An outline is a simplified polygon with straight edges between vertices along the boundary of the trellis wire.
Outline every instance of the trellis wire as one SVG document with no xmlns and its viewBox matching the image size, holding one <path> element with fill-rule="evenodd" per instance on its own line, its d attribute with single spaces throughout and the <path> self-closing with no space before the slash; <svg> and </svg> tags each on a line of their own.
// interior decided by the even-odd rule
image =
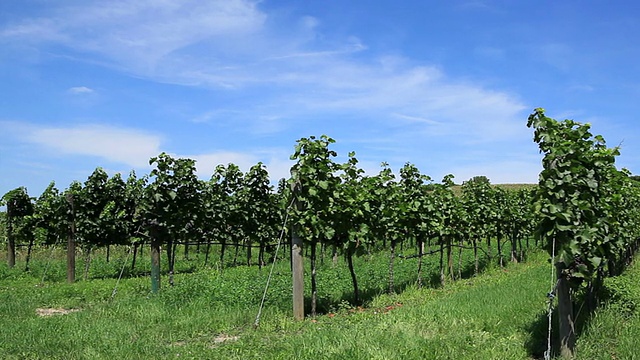
<svg viewBox="0 0 640 360">
<path fill-rule="evenodd" d="M 551 275 L 550 279 L 551 289 L 547 295 L 549 300 L 548 313 L 548 328 L 547 349 L 544 354 L 545 360 L 551 360 L 551 346 L 552 324 L 552 319 L 553 303 L 555 296 L 555 292 L 557 285 L 557 281 L 554 286 L 555 268 L 555 263 L 554 265 L 555 257 L 555 252 L 556 240 L 554 236 L 552 243 L 551 271 Z"/>
<path fill-rule="evenodd" d="M 254 324 L 254 328 L 257 328 L 259 325 L 261 315 L 264 305 L 268 289 L 275 265 L 284 234 L 285 230 L 285 227 L 287 223 L 289 214 L 289 210 L 293 204 L 295 199 L 294 197 L 289 205 L 286 210 L 285 216 L 279 238 L 274 257 L 269 274 L 265 287 L 259 308 Z"/>
<path fill-rule="evenodd" d="M 133 247 L 129 246 L 129 250 L 127 254 L 127 256 L 124 262 L 115 285 L 111 296 L 111 301 L 115 297 L 119 283 L 121 279 L 125 268 L 128 262 L 129 257 L 131 253 L 132 248 Z"/>
</svg>

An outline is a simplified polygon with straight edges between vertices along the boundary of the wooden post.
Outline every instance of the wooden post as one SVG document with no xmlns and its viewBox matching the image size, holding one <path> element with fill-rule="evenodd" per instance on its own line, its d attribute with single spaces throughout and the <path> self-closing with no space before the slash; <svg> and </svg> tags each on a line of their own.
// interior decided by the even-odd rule
<svg viewBox="0 0 640 360">
<path fill-rule="evenodd" d="M 151 226 L 151 262 L 151 285 L 152 293 L 158 293 L 160 286 L 160 255 L 161 253 L 160 242 L 158 238 L 158 232 L 155 224 Z"/>
<path fill-rule="evenodd" d="M 570 293 L 570 289 L 568 281 L 563 275 L 561 266 L 557 266 L 558 282 L 557 287 L 558 309 L 560 348 L 560 353 L 563 359 L 573 359 L 575 350 L 576 338 L 572 303 Z"/>
<path fill-rule="evenodd" d="M 75 257 L 76 253 L 75 248 L 75 210 L 73 194 L 67 192 L 66 199 L 71 208 L 71 220 L 69 232 L 67 240 L 67 282 L 72 284 L 75 280 Z"/>
<path fill-rule="evenodd" d="M 15 201 L 11 198 L 7 204 L 7 214 L 6 212 L 7 220 L 7 235 L 8 245 L 7 249 L 8 253 L 8 264 L 9 268 L 13 268 L 15 265 L 15 259 L 16 255 L 15 248 L 15 242 L 12 223 L 13 223 L 13 206 L 12 202 Z"/>
<path fill-rule="evenodd" d="M 298 225 L 292 226 L 291 249 L 291 261 L 293 290 L 293 311 L 294 319 L 299 320 L 304 320 L 304 278 L 303 255 L 303 242 L 298 233 Z M 295 200 L 301 189 L 300 181 L 296 181 L 291 184 L 291 194 Z M 294 200 L 293 206 L 299 211 L 301 205 L 298 201 Z M 291 174 L 292 178 L 296 179 L 297 171 L 292 167 Z"/>
<path fill-rule="evenodd" d="M 293 313 L 296 320 L 304 320 L 304 277 L 302 244 L 303 244 L 294 227 L 292 233 L 292 247 L 291 251 L 293 282 Z"/>
</svg>

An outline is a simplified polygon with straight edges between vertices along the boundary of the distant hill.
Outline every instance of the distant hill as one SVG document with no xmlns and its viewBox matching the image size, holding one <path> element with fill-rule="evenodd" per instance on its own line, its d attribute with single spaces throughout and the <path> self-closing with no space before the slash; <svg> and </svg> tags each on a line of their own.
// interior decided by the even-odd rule
<svg viewBox="0 0 640 360">
<path fill-rule="evenodd" d="M 536 184 L 526 183 L 509 183 L 507 184 L 492 184 L 492 186 L 498 187 L 502 188 L 506 190 L 533 189 L 535 188 L 539 185 Z M 457 195 L 461 194 L 461 189 L 462 185 L 454 185 L 452 188 L 455 194 Z"/>
<path fill-rule="evenodd" d="M 536 188 L 539 184 L 521 183 L 514 183 L 512 184 L 493 184 L 494 186 L 502 188 L 508 190 L 517 190 L 525 188 L 530 189 Z"/>
</svg>

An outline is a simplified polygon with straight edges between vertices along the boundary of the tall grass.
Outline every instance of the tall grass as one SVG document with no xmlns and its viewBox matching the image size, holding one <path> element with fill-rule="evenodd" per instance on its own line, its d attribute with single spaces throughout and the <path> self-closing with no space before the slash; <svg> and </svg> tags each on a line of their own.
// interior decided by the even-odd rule
<svg viewBox="0 0 640 360">
<path fill-rule="evenodd" d="M 154 296 L 149 293 L 149 279 L 145 275 L 148 260 L 140 260 L 138 273 L 134 271 L 119 283 L 116 295 L 112 298 L 118 274 L 125 262 L 126 250 L 114 250 L 112 260 L 107 264 L 102 253 L 94 254 L 89 281 L 65 284 L 63 254 L 41 252 L 34 255 L 31 273 L 0 266 L 0 351 L 4 358 L 64 359 L 225 358 L 373 359 L 378 358 L 525 358 L 540 351 L 534 347 L 540 340 L 531 341 L 532 332 L 544 311 L 545 263 L 540 256 L 530 264 L 519 264 L 504 270 L 490 265 L 481 276 L 447 284 L 444 288 L 420 288 L 415 287 L 417 259 L 398 259 L 395 268 L 398 295 L 385 295 L 388 285 L 388 254 L 364 255 L 355 260 L 360 286 L 364 295 L 364 308 L 352 303 L 351 279 L 343 261 L 334 266 L 329 259 L 319 269 L 318 284 L 321 312 L 326 315 L 296 323 L 290 319 L 291 296 L 289 263 L 285 259 L 276 265 L 260 327 L 254 331 L 252 326 L 269 270 L 242 266 L 222 270 L 217 266 L 204 268 L 202 258 L 194 255 L 190 260 L 180 259 L 174 287 L 169 287 L 165 280 L 160 293 Z M 438 279 L 438 256 L 426 258 L 423 270 L 427 278 Z M 59 308 L 80 310 L 66 315 L 40 317 L 35 313 L 37 308 Z M 472 251 L 464 250 L 461 264 L 465 274 L 473 267 Z M 48 275 L 40 281 L 46 267 Z"/>
<path fill-rule="evenodd" d="M 590 320 L 583 332 L 578 338 L 577 345 L 577 358 L 582 359 L 640 359 L 640 350 L 638 346 L 638 339 L 640 339 L 640 264 L 636 261 L 621 276 L 605 279 L 605 287 L 607 299 L 604 305 Z"/>
</svg>

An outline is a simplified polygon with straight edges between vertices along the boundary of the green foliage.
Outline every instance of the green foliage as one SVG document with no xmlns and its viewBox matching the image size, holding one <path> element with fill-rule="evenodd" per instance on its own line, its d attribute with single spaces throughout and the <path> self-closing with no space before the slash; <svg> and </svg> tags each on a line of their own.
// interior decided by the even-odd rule
<svg viewBox="0 0 640 360">
<path fill-rule="evenodd" d="M 540 216 L 539 232 L 548 242 L 550 252 L 552 241 L 556 242 L 557 256 L 554 260 L 562 270 L 565 276 L 579 282 L 582 279 L 590 279 L 605 265 L 606 261 L 615 259 L 618 250 L 625 247 L 625 238 L 616 236 L 621 233 L 616 229 L 622 220 L 616 218 L 623 209 L 619 206 L 626 195 L 622 193 L 627 176 L 615 168 L 615 158 L 619 153 L 619 148 L 606 148 L 605 139 L 598 135 L 594 136 L 590 133 L 590 125 L 568 120 L 560 122 L 545 116 L 543 109 L 537 109 L 529 118 L 527 126 L 534 128 L 534 138 L 544 156 L 537 195 L 536 213 Z"/>
<path fill-rule="evenodd" d="M 432 184 L 433 207 L 438 210 L 434 212 L 433 217 L 436 234 L 440 237 L 440 241 L 445 241 L 460 234 L 463 224 L 459 221 L 462 214 L 463 209 L 459 198 L 455 196 L 452 190 L 454 176 L 450 174 L 444 177 L 440 184 Z"/>
<path fill-rule="evenodd" d="M 413 164 L 407 163 L 400 169 L 399 192 L 400 199 L 397 207 L 398 215 L 398 225 L 403 231 L 406 237 L 411 237 L 421 242 L 425 241 L 427 237 L 433 236 L 435 232 L 433 223 L 435 208 L 433 202 L 433 198 L 429 196 L 428 191 L 431 180 L 429 176 L 423 175 Z"/>
<path fill-rule="evenodd" d="M 6 206 L 6 214 L 8 218 L 19 218 L 31 215 L 33 212 L 33 204 L 27 192 L 27 189 L 23 187 L 19 187 L 4 194 L 0 200 L 0 206 Z"/>
<path fill-rule="evenodd" d="M 280 180 L 275 194 L 263 164 L 256 164 L 245 175 L 236 164 L 218 165 L 209 182 L 197 179 L 194 160 L 176 159 L 164 153 L 150 159 L 153 169 L 148 177 L 137 178 L 133 171 L 125 182 L 119 174 L 109 177 L 103 169 L 97 168 L 84 183 L 74 182 L 61 194 L 52 183 L 36 202 L 32 227 L 43 244 L 57 244 L 70 235 L 74 227 L 77 242 L 91 251 L 104 245 L 133 244 L 137 246 L 156 238 L 167 252 L 170 269 L 174 263 L 177 244 L 184 244 L 186 258 L 188 246 L 205 244 L 207 255 L 215 243 L 220 266 L 226 267 L 225 248 L 235 246 L 234 267 L 239 253 L 247 256 L 247 264 L 251 264 L 251 248 L 256 244 L 260 247 L 259 264 L 265 265 L 264 255 L 272 250 L 281 230 L 285 215 L 289 211 L 288 225 L 294 224 L 303 240 L 312 246 L 321 245 L 322 252 L 328 247 L 349 257 L 393 247 L 389 273 L 392 278 L 396 245 L 400 252 L 415 251 L 420 259 L 428 243 L 430 253 L 433 239 L 451 256 L 453 247 L 471 239 L 478 240 L 483 236 L 489 241 L 495 235 L 490 231 L 497 224 L 506 228 L 519 229 L 523 238 L 529 231 L 518 218 L 504 214 L 525 214 L 528 208 L 527 198 L 511 201 L 511 192 L 494 190 L 487 177 L 478 176 L 465 183 L 463 196 L 456 196 L 452 175 L 446 176 L 441 183 L 435 183 L 411 164 L 406 164 L 399 172 L 398 179 L 384 162 L 379 175 L 365 176 L 354 153 L 350 153 L 345 163 L 336 163 L 337 153 L 329 148 L 336 141 L 324 136 L 298 139 L 292 158 L 296 162 L 292 169 L 292 178 Z M 355 269 L 350 267 L 355 290 L 356 284 Z"/>
<path fill-rule="evenodd" d="M 129 239 L 135 242 L 135 240 L 145 236 L 143 229 L 144 228 L 145 216 L 143 203 L 145 199 L 145 189 L 147 185 L 148 178 L 145 176 L 141 178 L 137 178 L 135 171 L 131 171 L 127 179 L 125 186 L 123 203 L 121 208 L 124 212 L 121 226 L 125 226 L 127 230 Z"/>
<path fill-rule="evenodd" d="M 156 226 L 164 242 L 168 243 L 172 241 L 187 238 L 190 233 L 194 232 L 194 225 L 198 220 L 200 206 L 198 196 L 200 183 L 196 177 L 195 161 L 190 159 L 175 159 L 163 152 L 158 156 L 150 159 L 150 165 L 155 164 L 155 168 L 150 172 L 151 182 L 145 189 L 145 195 L 143 205 L 148 223 Z"/>
<path fill-rule="evenodd" d="M 341 165 L 341 182 L 338 184 L 335 193 L 335 206 L 333 210 L 334 216 L 333 222 L 336 230 L 334 238 L 338 245 L 344 248 L 348 254 L 353 254 L 357 248 L 363 245 L 373 243 L 375 239 L 371 237 L 369 221 L 372 211 L 367 192 L 363 186 L 363 170 L 357 167 L 358 160 L 355 157 L 355 153 L 350 153 L 347 163 Z"/>
<path fill-rule="evenodd" d="M 246 214 L 243 223 L 245 229 L 244 231 L 253 241 L 258 242 L 267 241 L 274 237 L 274 230 L 273 226 L 276 215 L 272 194 L 272 187 L 269 183 L 269 175 L 262 163 L 258 163 L 252 167 L 246 175 L 244 183 L 241 189 L 240 195 L 242 202 L 246 209 Z"/>
<path fill-rule="evenodd" d="M 462 183 L 462 204 L 465 209 L 468 221 L 468 233 L 471 238 L 485 238 L 489 231 L 495 227 L 496 220 L 499 218 L 499 211 L 507 207 L 502 206 L 498 206 L 497 189 L 494 189 L 487 178 L 478 176 Z"/>
<path fill-rule="evenodd" d="M 218 209 L 221 213 L 224 224 L 222 228 L 229 232 L 233 242 L 238 243 L 243 236 L 242 230 L 242 221 L 247 217 L 242 201 L 241 195 L 244 182 L 244 175 L 237 165 L 233 164 L 228 164 L 228 166 L 220 165 L 216 168 L 214 178 L 219 187 L 221 206 Z"/>
<path fill-rule="evenodd" d="M 0 200 L 0 206 L 6 206 L 6 210 L 4 219 L 7 236 L 12 238 L 11 241 L 29 241 L 33 236 L 33 220 L 34 206 L 32 200 L 27 193 L 27 189 L 23 187 L 19 187 L 4 194 Z"/>
<path fill-rule="evenodd" d="M 335 228 L 333 224 L 333 214 L 337 189 L 340 179 L 336 174 L 340 167 L 332 160 L 338 155 L 327 147 L 336 141 L 323 134 L 318 140 L 313 136 L 298 140 L 294 152 L 291 156 L 290 160 L 296 160 L 296 164 L 291 169 L 290 185 L 295 204 L 291 215 L 292 221 L 298 228 L 299 236 L 307 242 L 315 242 L 333 238 L 335 234 Z"/>
<path fill-rule="evenodd" d="M 363 178 L 364 193 L 367 195 L 367 201 L 370 207 L 369 226 L 373 238 L 382 243 L 380 247 L 388 240 L 393 242 L 398 241 L 400 237 L 399 216 L 397 209 L 401 200 L 399 190 L 398 192 L 399 185 L 395 180 L 395 176 L 390 168 L 388 163 L 381 163 L 382 168 L 377 176 Z"/>
<path fill-rule="evenodd" d="M 69 226 L 68 209 L 69 205 L 66 200 L 55 186 L 55 182 L 51 182 L 36 201 L 34 207 L 35 226 L 42 231 L 44 244 L 55 244 L 65 237 L 69 230 Z"/>
<path fill-rule="evenodd" d="M 250 251 L 252 243 L 260 243 L 259 263 L 264 266 L 264 255 L 265 247 L 269 242 L 273 242 L 278 236 L 280 228 L 280 218 L 278 208 L 278 200 L 269 181 L 269 175 L 262 162 L 253 166 L 246 174 L 238 195 L 243 216 L 240 223 L 247 242 L 248 256 L 247 264 L 250 265 L 251 257 Z"/>
</svg>

